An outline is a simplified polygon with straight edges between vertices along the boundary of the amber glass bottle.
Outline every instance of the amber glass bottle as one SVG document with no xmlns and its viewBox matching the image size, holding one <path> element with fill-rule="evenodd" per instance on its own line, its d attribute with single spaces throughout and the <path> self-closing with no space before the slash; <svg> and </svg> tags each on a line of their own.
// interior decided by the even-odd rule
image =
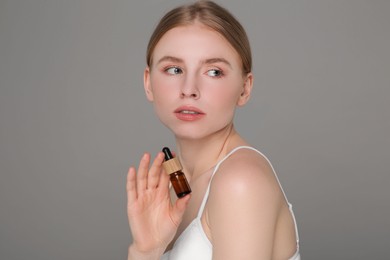
<svg viewBox="0 0 390 260">
<path fill-rule="evenodd" d="M 170 180 L 177 196 L 179 198 L 181 198 L 190 193 L 191 193 L 191 189 L 189 185 L 185 175 L 182 171 L 182 167 L 180 161 L 176 158 L 173 157 L 169 148 L 165 147 L 161 150 L 164 152 L 165 156 L 165 161 L 163 164 L 163 166 L 165 170 L 170 176 Z"/>
</svg>

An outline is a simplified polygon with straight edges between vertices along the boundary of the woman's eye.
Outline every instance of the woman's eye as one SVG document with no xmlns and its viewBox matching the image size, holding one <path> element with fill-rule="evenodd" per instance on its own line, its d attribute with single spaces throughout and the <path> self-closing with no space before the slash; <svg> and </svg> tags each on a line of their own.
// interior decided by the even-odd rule
<svg viewBox="0 0 390 260">
<path fill-rule="evenodd" d="M 217 69 L 212 69 L 208 71 L 207 70 L 207 75 L 213 77 L 219 77 L 223 75 L 222 71 Z"/>
<path fill-rule="evenodd" d="M 183 73 L 182 72 L 182 70 L 178 67 L 170 67 L 165 70 L 167 73 L 174 75 Z"/>
</svg>

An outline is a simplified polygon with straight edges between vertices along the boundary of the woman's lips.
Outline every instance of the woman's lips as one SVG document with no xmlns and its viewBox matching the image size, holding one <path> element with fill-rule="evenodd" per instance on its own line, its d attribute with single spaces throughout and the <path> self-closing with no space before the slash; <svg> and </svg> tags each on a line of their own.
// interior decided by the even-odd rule
<svg viewBox="0 0 390 260">
<path fill-rule="evenodd" d="M 195 107 L 189 106 L 184 106 L 177 108 L 174 112 L 175 116 L 180 120 L 185 121 L 193 121 L 198 120 L 205 116 L 205 113 L 199 109 Z"/>
</svg>

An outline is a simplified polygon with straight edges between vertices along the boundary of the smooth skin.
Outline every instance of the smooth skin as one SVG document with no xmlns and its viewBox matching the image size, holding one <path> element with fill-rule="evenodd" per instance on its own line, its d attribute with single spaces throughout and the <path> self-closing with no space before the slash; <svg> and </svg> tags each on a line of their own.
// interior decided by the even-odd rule
<svg viewBox="0 0 390 260">
<path fill-rule="evenodd" d="M 248 145 L 238 134 L 233 125 L 233 120 L 235 109 L 246 104 L 249 99 L 253 84 L 253 77 L 251 73 L 243 74 L 240 56 L 222 36 L 199 23 L 192 25 L 177 27 L 168 31 L 161 39 L 154 50 L 152 65 L 145 69 L 144 78 L 145 92 L 148 100 L 152 102 L 159 118 L 175 135 L 179 158 L 192 190 L 192 194 L 177 200 L 173 192 L 169 195 L 169 179 L 162 169 L 163 155 L 159 152 L 149 168 L 150 155 L 146 154 L 141 160 L 137 172 L 133 166 L 129 171 L 127 183 L 129 220 L 133 241 L 129 248 L 129 260 L 158 260 L 165 251 L 170 249 L 177 238 L 195 217 L 208 184 L 215 164 L 234 148 L 241 145 Z M 233 154 L 222 164 L 212 182 L 209 198 L 201 219 L 203 228 L 213 246 L 213 260 L 260 259 L 288 259 L 296 252 L 295 230 L 291 214 L 272 170 L 266 159 L 254 151 L 243 149 Z M 178 119 L 176 112 L 181 107 L 198 109 L 204 114 L 199 120 L 187 121 Z"/>
</svg>

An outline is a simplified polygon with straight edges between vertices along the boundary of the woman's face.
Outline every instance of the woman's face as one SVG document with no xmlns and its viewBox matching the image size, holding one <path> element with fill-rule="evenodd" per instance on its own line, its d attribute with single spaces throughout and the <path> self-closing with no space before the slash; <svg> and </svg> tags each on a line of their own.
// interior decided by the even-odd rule
<svg viewBox="0 0 390 260">
<path fill-rule="evenodd" d="M 224 129 L 232 124 L 235 108 L 245 104 L 249 97 L 252 85 L 252 74 L 243 75 L 240 57 L 231 45 L 218 33 L 200 24 L 176 27 L 170 30 L 160 39 L 153 52 L 153 62 L 145 71 L 144 79 L 145 89 L 148 100 L 153 102 L 155 110 L 160 120 L 179 138 L 201 138 Z"/>
</svg>

